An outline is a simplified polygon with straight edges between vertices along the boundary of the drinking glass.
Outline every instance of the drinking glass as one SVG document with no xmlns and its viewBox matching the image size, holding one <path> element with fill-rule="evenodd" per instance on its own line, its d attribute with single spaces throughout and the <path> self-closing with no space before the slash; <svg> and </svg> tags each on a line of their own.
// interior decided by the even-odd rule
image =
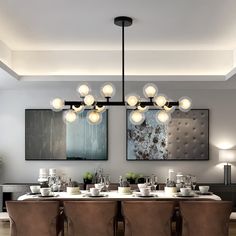
<svg viewBox="0 0 236 236">
<path fill-rule="evenodd" d="M 106 188 L 107 193 L 109 190 L 110 181 L 110 177 L 111 176 L 107 175 L 104 177 L 104 181 Z"/>
<path fill-rule="evenodd" d="M 153 185 L 155 192 L 157 189 L 156 190 L 158 183 L 158 179 L 156 175 L 153 175 L 152 180 L 152 187 Z"/>
<path fill-rule="evenodd" d="M 197 184 L 197 180 L 196 176 L 191 176 L 192 187 L 194 191 L 195 189 Z"/>
</svg>

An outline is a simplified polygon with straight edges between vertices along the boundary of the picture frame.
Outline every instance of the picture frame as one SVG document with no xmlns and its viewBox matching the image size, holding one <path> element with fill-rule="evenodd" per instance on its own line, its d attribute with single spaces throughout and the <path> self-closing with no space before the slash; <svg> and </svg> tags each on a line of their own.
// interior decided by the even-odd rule
<svg viewBox="0 0 236 236">
<path fill-rule="evenodd" d="M 185 113 L 179 110 L 175 110 L 171 115 L 172 119 L 168 125 L 164 125 L 156 122 L 155 113 L 159 110 L 155 109 L 150 109 L 145 114 L 146 118 L 142 125 L 133 125 L 129 120 L 129 115 L 132 110 L 127 108 L 126 117 L 126 160 L 129 161 L 190 161 L 209 160 L 209 109 L 191 109 L 189 112 Z"/>
<path fill-rule="evenodd" d="M 108 160 L 108 111 L 102 112 L 103 119 L 100 125 L 90 125 L 87 121 L 86 117 L 88 110 L 84 110 L 84 112 L 79 114 L 77 120 L 70 124 L 63 121 L 63 111 L 55 112 L 49 109 L 25 109 L 25 160 L 58 160 L 62 161 L 66 160 L 71 161 L 79 160 L 84 161 L 91 161 L 95 160 L 104 161 Z"/>
</svg>

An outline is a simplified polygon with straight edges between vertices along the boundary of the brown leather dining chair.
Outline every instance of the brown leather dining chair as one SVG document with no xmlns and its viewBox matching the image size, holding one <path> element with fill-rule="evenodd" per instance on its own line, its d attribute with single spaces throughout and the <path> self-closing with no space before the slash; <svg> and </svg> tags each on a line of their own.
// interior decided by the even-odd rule
<svg viewBox="0 0 236 236">
<path fill-rule="evenodd" d="M 173 215 L 174 207 L 174 201 L 123 201 L 122 204 L 122 212 L 124 217 L 125 223 L 125 236 L 171 236 L 171 220 Z"/>
<path fill-rule="evenodd" d="M 54 236 L 58 235 L 60 230 L 59 225 L 59 201 L 9 201 L 5 203 L 9 214 L 11 225 L 11 236 Z"/>
<path fill-rule="evenodd" d="M 117 202 L 115 201 L 106 201 L 100 200 L 102 201 L 64 201 L 64 209 L 65 215 L 67 219 L 68 225 L 68 236 L 113 236 L 116 234 Z"/>
<path fill-rule="evenodd" d="M 229 222 L 230 215 L 232 208 L 232 203 L 228 201 L 184 201 L 180 203 L 180 211 L 182 218 L 182 236 L 228 236 Z"/>
</svg>

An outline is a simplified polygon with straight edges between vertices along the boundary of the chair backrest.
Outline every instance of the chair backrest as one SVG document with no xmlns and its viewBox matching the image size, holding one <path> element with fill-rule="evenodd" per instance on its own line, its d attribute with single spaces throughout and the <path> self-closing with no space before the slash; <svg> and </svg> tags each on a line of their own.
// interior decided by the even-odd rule
<svg viewBox="0 0 236 236">
<path fill-rule="evenodd" d="M 182 218 L 182 236 L 206 236 L 211 235 L 224 236 L 228 236 L 229 223 L 229 219 L 232 208 L 232 203 L 227 201 L 184 201 L 180 203 L 180 211 Z"/>
<path fill-rule="evenodd" d="M 67 218 L 68 224 L 68 236 L 90 236 L 94 235 L 99 236 L 111 236 L 115 235 L 116 231 L 117 204 L 117 202 L 113 201 L 100 201 L 64 201 L 64 211 Z"/>
<path fill-rule="evenodd" d="M 158 236 L 156 235 L 165 236 L 171 236 L 171 219 L 173 215 L 174 209 L 174 201 L 123 201 L 122 204 L 122 211 L 125 221 L 125 236 Z"/>
<path fill-rule="evenodd" d="M 8 211 L 11 223 L 11 236 L 54 236 L 58 235 L 60 229 L 58 224 L 59 212 L 59 201 L 10 201 L 6 202 L 7 211 Z"/>
</svg>

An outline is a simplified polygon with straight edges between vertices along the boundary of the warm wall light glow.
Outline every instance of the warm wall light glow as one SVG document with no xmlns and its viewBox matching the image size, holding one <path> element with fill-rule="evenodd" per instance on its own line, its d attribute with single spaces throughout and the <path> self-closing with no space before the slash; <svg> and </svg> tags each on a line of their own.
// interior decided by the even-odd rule
<svg viewBox="0 0 236 236">
<path fill-rule="evenodd" d="M 156 85 L 152 83 L 150 83 L 146 84 L 143 88 L 143 93 L 146 98 L 151 98 L 155 97 L 158 91 L 158 89 Z"/>
<path fill-rule="evenodd" d="M 102 119 L 102 114 L 94 110 L 92 110 L 87 113 L 87 118 L 88 122 L 92 125 L 97 125 L 101 123 Z"/>
<path fill-rule="evenodd" d="M 76 112 L 73 110 L 67 110 L 69 111 L 65 111 L 64 114 L 64 119 L 65 121 L 70 123 L 74 122 L 77 118 Z"/>
<path fill-rule="evenodd" d="M 110 98 L 110 97 L 114 96 L 115 92 L 115 86 L 114 88 L 113 84 L 109 83 L 105 83 L 101 88 L 101 94 L 102 96 Z"/>
<path fill-rule="evenodd" d="M 63 108 L 64 104 L 64 100 L 63 100 L 60 98 L 57 98 L 53 99 L 50 103 L 54 111 L 61 111 Z"/>
<path fill-rule="evenodd" d="M 144 113 L 141 112 L 137 110 L 135 110 L 131 112 L 130 115 L 130 122 L 135 125 L 139 125 L 142 124 L 145 119 L 145 117 Z"/>
<path fill-rule="evenodd" d="M 84 101 L 85 105 L 89 106 L 93 105 L 95 100 L 93 96 L 89 94 L 90 95 L 87 95 L 85 96 Z"/>
<path fill-rule="evenodd" d="M 127 102 L 129 106 L 133 107 L 137 105 L 139 101 L 139 97 L 137 95 L 133 94 L 129 95 L 128 94 L 126 98 L 126 102 Z"/>
<path fill-rule="evenodd" d="M 84 97 L 89 94 L 90 90 L 89 86 L 87 84 L 83 84 L 81 85 L 77 88 L 77 92 L 79 93 L 81 97 Z"/>
</svg>

